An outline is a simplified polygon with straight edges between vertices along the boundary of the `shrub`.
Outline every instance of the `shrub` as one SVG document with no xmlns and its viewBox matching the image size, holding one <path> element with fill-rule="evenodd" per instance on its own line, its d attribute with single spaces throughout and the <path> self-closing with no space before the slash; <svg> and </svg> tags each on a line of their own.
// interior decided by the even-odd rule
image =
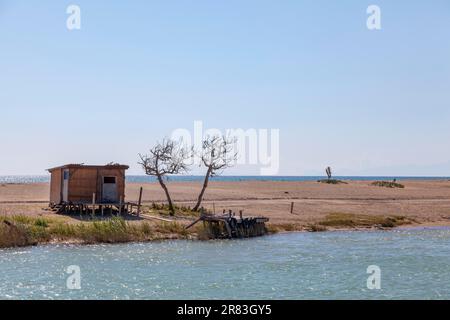
<svg viewBox="0 0 450 320">
<path fill-rule="evenodd" d="M 374 183 L 373 181 L 371 185 L 376 186 L 390 188 L 405 188 L 405 186 L 401 184 L 395 182 L 381 181 L 375 181 Z"/>
<path fill-rule="evenodd" d="M 341 180 L 333 179 L 321 179 L 323 180 L 318 180 L 319 183 L 334 184 L 332 185 L 343 184 L 347 184 L 347 182 Z"/>
</svg>

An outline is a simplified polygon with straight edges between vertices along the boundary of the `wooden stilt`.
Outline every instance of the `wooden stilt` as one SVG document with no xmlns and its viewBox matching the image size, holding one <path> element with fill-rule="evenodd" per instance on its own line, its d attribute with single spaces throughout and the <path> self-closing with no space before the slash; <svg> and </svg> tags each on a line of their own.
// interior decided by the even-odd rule
<svg viewBox="0 0 450 320">
<path fill-rule="evenodd" d="M 122 196 L 120 196 L 119 207 L 119 215 L 121 215 L 122 211 L 122 204 L 123 200 Z"/>
<path fill-rule="evenodd" d="M 92 215 L 94 218 L 95 214 L 95 207 L 96 195 L 97 194 L 93 193 L 92 202 Z"/>
</svg>

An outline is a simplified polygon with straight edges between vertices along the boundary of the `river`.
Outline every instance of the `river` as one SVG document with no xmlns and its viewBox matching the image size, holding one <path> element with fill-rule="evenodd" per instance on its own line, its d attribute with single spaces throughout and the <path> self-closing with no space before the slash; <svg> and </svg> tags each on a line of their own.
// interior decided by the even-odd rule
<svg viewBox="0 0 450 320">
<path fill-rule="evenodd" d="M 391 230 L 389 231 L 365 231 L 281 234 L 245 240 L 207 241 L 173 241 L 111 245 L 52 245 L 15 249 L 0 250 L 0 299 L 394 299 L 450 299 L 450 230 L 445 228 Z M 379 279 L 380 289 L 369 289 L 367 285 L 367 268 L 372 265 L 378 266 L 381 273 Z M 79 276 L 66 273 L 68 266 L 79 267 L 80 290 L 67 285 L 68 277 Z"/>
</svg>

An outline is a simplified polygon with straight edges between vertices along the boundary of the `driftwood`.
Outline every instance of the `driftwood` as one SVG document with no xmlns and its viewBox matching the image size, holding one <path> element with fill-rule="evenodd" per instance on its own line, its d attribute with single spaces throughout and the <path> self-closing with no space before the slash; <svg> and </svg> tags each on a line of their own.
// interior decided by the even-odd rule
<svg viewBox="0 0 450 320">
<path fill-rule="evenodd" d="M 199 222 L 202 221 L 202 217 L 199 218 L 187 226 L 185 229 L 189 229 L 190 228 Z"/>
<path fill-rule="evenodd" d="M 167 222 L 174 222 L 174 220 L 167 219 L 159 217 L 149 215 L 145 214 L 141 214 L 140 216 L 146 219 L 151 219 Z"/>
<path fill-rule="evenodd" d="M 14 227 L 15 227 L 15 225 L 11 223 L 11 222 L 7 220 L 3 220 L 3 223 L 7 225 L 7 226 Z"/>
</svg>

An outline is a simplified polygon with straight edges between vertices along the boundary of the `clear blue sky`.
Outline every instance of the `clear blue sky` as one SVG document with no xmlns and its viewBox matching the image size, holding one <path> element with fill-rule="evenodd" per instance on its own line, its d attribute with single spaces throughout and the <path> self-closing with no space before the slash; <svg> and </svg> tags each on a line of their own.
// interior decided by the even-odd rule
<svg viewBox="0 0 450 320">
<path fill-rule="evenodd" d="M 446 0 L 425 1 L 405 0 L 388 1 L 372 0 L 319 1 L 213 0 L 177 1 L 4 1 L 0 1 L 0 174 L 42 174 L 46 168 L 65 163 L 83 162 L 101 164 L 113 161 L 132 165 L 131 173 L 140 173 L 136 156 L 177 128 L 192 129 L 194 120 L 202 120 L 205 127 L 224 128 L 280 128 L 280 174 L 289 175 L 322 174 L 325 166 L 332 165 L 336 174 L 389 175 L 450 175 L 450 2 Z M 371 4 L 380 5 L 382 15 L 382 31 L 369 31 L 366 27 L 366 7 Z M 66 27 L 66 7 L 74 3 L 81 7 L 82 30 L 68 31 Z M 255 174 L 255 168 L 237 167 L 228 174 Z"/>
</svg>

